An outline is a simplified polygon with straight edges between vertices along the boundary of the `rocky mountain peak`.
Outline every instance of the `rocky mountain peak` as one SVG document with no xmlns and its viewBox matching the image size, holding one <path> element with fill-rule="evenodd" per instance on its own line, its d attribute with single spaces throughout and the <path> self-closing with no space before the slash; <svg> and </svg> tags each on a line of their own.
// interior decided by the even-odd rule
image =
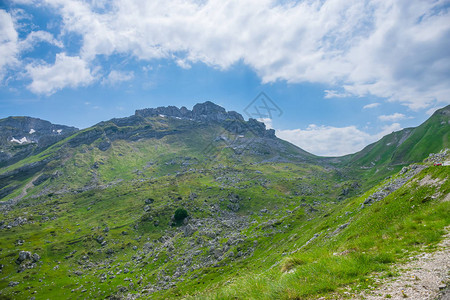
<svg viewBox="0 0 450 300">
<path fill-rule="evenodd" d="M 232 111 L 227 111 L 222 107 L 210 101 L 205 102 L 196 104 L 191 111 L 185 107 L 178 108 L 174 106 L 140 109 L 142 110 L 136 110 L 135 114 L 136 116 L 147 117 L 164 116 L 180 118 L 185 119 L 191 119 L 196 121 L 211 122 L 222 122 L 226 120 L 235 120 L 244 121 L 243 117 L 239 113 Z"/>
<path fill-rule="evenodd" d="M 214 114 L 217 113 L 226 114 L 226 110 L 222 107 L 210 101 L 207 101 L 203 103 L 198 103 L 194 105 L 192 112 L 195 114 L 204 115 Z"/>
</svg>

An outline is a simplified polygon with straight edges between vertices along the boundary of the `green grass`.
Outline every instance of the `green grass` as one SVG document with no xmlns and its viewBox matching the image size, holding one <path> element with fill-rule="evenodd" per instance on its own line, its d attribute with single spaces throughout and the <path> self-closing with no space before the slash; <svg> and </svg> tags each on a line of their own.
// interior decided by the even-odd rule
<svg viewBox="0 0 450 300">
<path fill-rule="evenodd" d="M 327 231 L 305 248 L 292 255 L 282 259 L 280 265 L 257 274 L 248 274 L 235 279 L 230 286 L 219 288 L 218 292 L 211 291 L 213 295 L 205 295 L 198 298 L 227 299 L 258 299 L 257 295 L 262 295 L 267 299 L 304 299 L 337 291 L 342 287 L 349 285 L 357 290 L 366 288 L 371 281 L 369 275 L 374 272 L 388 272 L 393 262 L 401 261 L 408 255 L 426 245 L 433 245 L 439 242 L 444 232 L 443 227 L 450 225 L 450 203 L 437 200 L 423 203 L 423 199 L 435 189 L 429 186 L 419 187 L 415 182 L 409 187 L 403 187 L 383 200 L 355 214 L 349 226 L 336 237 L 324 238 Z M 322 221 L 315 224 L 306 232 L 321 232 L 317 229 L 334 228 L 329 220 L 336 218 L 344 211 L 356 210 L 362 198 L 357 198 L 333 212 L 328 221 Z M 429 168 L 420 174 L 419 179 L 427 175 L 443 179 L 449 176 L 444 168 L 438 169 Z M 439 188 L 444 195 L 450 191 L 450 185 L 448 181 Z M 282 240 L 275 248 L 282 247 L 286 240 Z"/>
</svg>

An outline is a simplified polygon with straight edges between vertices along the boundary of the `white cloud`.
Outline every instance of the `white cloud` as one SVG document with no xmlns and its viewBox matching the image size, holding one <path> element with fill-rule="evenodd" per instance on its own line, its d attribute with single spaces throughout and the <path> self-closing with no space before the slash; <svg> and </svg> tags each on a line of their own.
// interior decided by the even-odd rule
<svg viewBox="0 0 450 300">
<path fill-rule="evenodd" d="M 255 0 L 227 1 L 217 0 L 204 1 L 192 0 L 155 1 L 137 0 L 113 0 L 108 6 L 102 1 L 46 0 L 46 4 L 56 8 L 62 16 L 64 32 L 75 32 L 84 37 L 80 57 L 90 63 L 97 55 L 130 54 L 141 60 L 160 58 L 172 59 L 183 68 L 188 68 L 191 63 L 200 62 L 223 69 L 241 61 L 255 70 L 264 83 L 282 80 L 289 82 L 314 82 L 323 83 L 343 91 L 338 93 L 333 89 L 327 89 L 325 97 L 338 97 L 374 95 L 403 103 L 414 109 L 423 108 L 435 103 L 450 103 L 449 69 L 450 65 L 449 11 L 445 9 L 442 1 L 402 0 L 326 0 L 295 1 Z"/>
<path fill-rule="evenodd" d="M 382 121 L 391 122 L 399 121 L 407 118 L 404 114 L 398 113 L 393 113 L 395 114 L 387 115 L 382 115 L 378 116 L 378 119 Z"/>
<path fill-rule="evenodd" d="M 54 65 L 42 64 L 27 65 L 26 68 L 28 74 L 32 79 L 32 83 L 27 87 L 33 92 L 39 94 L 44 94 L 49 95 L 63 88 L 68 87 L 74 88 L 80 86 L 84 86 L 92 83 L 95 79 L 85 61 L 78 57 L 66 56 L 65 52 L 56 55 L 56 59 Z"/>
<path fill-rule="evenodd" d="M 373 95 L 402 103 L 414 109 L 450 103 L 450 74 L 450 35 L 450 12 L 445 6 L 445 1 L 401 0 L 318 0 L 296 1 L 256 0 L 226 1 L 220 0 L 199 1 L 195 0 L 152 1 L 140 0 L 82 1 L 76 0 L 14 0 L 18 3 L 40 6 L 46 5 L 56 9 L 62 18 L 62 33 L 76 33 L 81 35 L 83 43 L 78 57 L 90 65 L 98 55 L 126 54 L 142 60 L 164 58 L 171 59 L 182 68 L 189 68 L 193 62 L 201 62 L 223 70 L 240 61 L 254 69 L 264 83 L 284 80 L 290 83 L 307 82 L 321 83 L 330 87 L 325 90 L 325 98 Z M 46 33 L 39 38 L 53 44 L 59 43 Z M 12 43 L 8 48 L 13 48 L 16 37 L 8 30 Z M 11 23 L 2 12 L 2 23 Z M 10 49 L 6 53 L 16 53 Z"/>
<path fill-rule="evenodd" d="M 396 123 L 383 127 L 382 131 L 376 134 L 372 135 L 359 129 L 355 126 L 339 127 L 310 125 L 304 130 L 300 129 L 286 130 L 276 130 L 276 135 L 280 138 L 288 141 L 313 154 L 325 156 L 340 156 L 353 153 L 362 150 L 365 146 L 378 140 L 385 135 L 401 129 L 400 124 Z"/>
<path fill-rule="evenodd" d="M 36 44 L 40 42 L 46 42 L 50 44 L 54 45 L 60 48 L 63 48 L 64 46 L 62 42 L 57 40 L 53 37 L 53 35 L 48 32 L 44 31 L 34 31 L 29 34 L 23 41 L 20 41 L 19 46 L 21 51 L 25 51 L 33 49 Z"/>
<path fill-rule="evenodd" d="M 107 77 L 108 78 L 103 79 L 102 84 L 109 85 L 113 85 L 118 84 L 118 83 L 132 80 L 134 77 L 134 73 L 132 72 L 122 72 L 114 70 L 112 71 L 111 71 Z"/>
<path fill-rule="evenodd" d="M 363 107 L 363 109 L 370 109 L 378 107 L 380 104 L 381 103 L 370 103 L 372 104 L 368 104 Z"/>
<path fill-rule="evenodd" d="M 10 14 L 3 10 L 0 10 L 0 81 L 2 81 L 6 74 L 7 68 L 15 65 L 19 63 L 17 56 L 19 54 L 18 39 L 18 34 L 14 27 L 13 19 Z"/>
<path fill-rule="evenodd" d="M 339 92 L 335 90 L 324 90 L 325 94 L 324 98 L 344 98 L 352 96 L 353 95 L 347 92 Z"/>
<path fill-rule="evenodd" d="M 175 61 L 178 66 L 184 69 L 186 69 L 186 70 L 191 68 L 191 65 L 183 59 L 176 59 L 176 61 Z"/>
</svg>

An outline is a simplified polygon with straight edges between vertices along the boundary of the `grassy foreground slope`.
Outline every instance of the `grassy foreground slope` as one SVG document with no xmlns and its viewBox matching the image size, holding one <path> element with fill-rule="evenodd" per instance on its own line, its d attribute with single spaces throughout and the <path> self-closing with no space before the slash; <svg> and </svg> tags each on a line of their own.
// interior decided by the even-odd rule
<svg viewBox="0 0 450 300">
<path fill-rule="evenodd" d="M 375 187 L 360 197 L 350 199 L 339 205 L 325 209 L 323 213 L 307 221 L 302 214 L 291 219 L 294 225 L 293 230 L 280 235 L 275 239 L 270 241 L 269 251 L 255 252 L 254 260 L 259 263 L 259 272 L 243 271 L 240 277 L 232 279 L 226 287 L 214 287 L 206 294 L 193 298 L 208 299 L 309 299 L 321 296 L 332 299 L 337 297 L 336 293 L 343 297 L 351 298 L 352 293 L 375 285 L 370 276 L 372 272 L 383 272 L 384 276 L 393 276 L 395 271 L 390 268 L 392 262 L 398 262 L 418 250 L 432 251 L 444 232 L 444 228 L 450 224 L 450 187 L 448 167 L 431 167 L 421 171 L 400 188 L 383 199 L 364 207 L 363 202 L 373 194 L 390 186 L 389 182 L 405 175 L 398 175 Z"/>
<path fill-rule="evenodd" d="M 347 286 L 354 290 L 368 288 L 372 283 L 370 273 L 383 271 L 390 277 L 390 264 L 399 261 L 422 247 L 431 250 L 441 238 L 444 227 L 450 224 L 448 167 L 409 167 L 360 196 L 336 202 L 336 190 L 331 185 L 336 179 L 333 171 L 301 164 L 279 163 L 265 163 L 217 167 L 203 171 L 121 182 L 113 186 L 76 193 L 36 197 L 24 200 L 14 209 L 3 215 L 8 225 L 19 218 L 28 219 L 26 223 L 2 231 L 0 261 L 3 266 L 0 283 L 3 298 L 10 299 L 54 299 L 122 297 L 131 296 L 154 299 L 178 298 L 183 296 L 204 299 L 307 299 L 342 291 Z M 186 223 L 173 223 L 170 218 L 178 207 L 185 207 L 191 216 Z M 31 260 L 16 264 L 20 250 L 39 254 L 40 258 L 33 267 Z M 240 206 L 236 211 L 230 210 L 235 203 Z"/>
</svg>

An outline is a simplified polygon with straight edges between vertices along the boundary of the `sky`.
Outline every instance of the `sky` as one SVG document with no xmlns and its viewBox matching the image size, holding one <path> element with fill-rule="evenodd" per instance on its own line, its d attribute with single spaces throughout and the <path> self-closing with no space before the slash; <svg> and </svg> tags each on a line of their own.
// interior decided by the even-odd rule
<svg viewBox="0 0 450 300">
<path fill-rule="evenodd" d="M 112 118 L 132 115 L 136 109 L 172 105 L 192 108 L 196 103 L 210 101 L 240 113 L 246 118 L 255 117 L 246 107 L 258 107 L 262 94 L 275 113 L 261 116 L 267 127 L 275 129 L 277 136 L 317 155 L 338 156 L 356 152 L 385 135 L 403 128 L 421 125 L 436 109 L 450 104 L 450 0 L 221 0 L 8 0 L 0 0 L 0 118 L 25 115 L 48 120 L 54 123 L 84 128 Z"/>
</svg>

